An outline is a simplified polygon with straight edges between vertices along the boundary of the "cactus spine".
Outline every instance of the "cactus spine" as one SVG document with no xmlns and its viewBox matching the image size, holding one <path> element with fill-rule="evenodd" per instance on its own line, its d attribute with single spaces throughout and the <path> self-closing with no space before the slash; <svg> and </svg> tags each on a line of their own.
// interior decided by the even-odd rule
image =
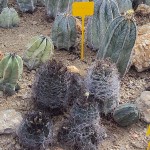
<svg viewBox="0 0 150 150">
<path fill-rule="evenodd" d="M 52 40 L 54 44 L 57 48 L 58 49 L 64 49 L 69 50 L 70 48 L 71 47 L 75 45 L 77 35 L 76 26 L 76 21 L 74 17 L 68 14 L 64 13 L 60 14 L 55 18 L 55 19 L 54 23 L 52 27 Z"/>
<path fill-rule="evenodd" d="M 0 62 L 0 90 L 1 90 L 5 93 L 9 95 L 10 95 L 14 94 L 16 89 L 18 80 L 20 79 L 23 71 L 23 62 L 21 57 L 17 55 L 13 54 L 6 54 Z"/>
<path fill-rule="evenodd" d="M 32 38 L 30 43 L 27 46 L 27 50 L 25 51 L 23 59 L 24 59 L 24 63 L 28 68 L 29 70 L 36 69 L 34 68 L 39 67 L 39 65 L 46 62 L 46 61 L 51 59 L 53 55 L 54 48 L 53 43 L 51 39 L 47 37 L 45 37 L 41 35 L 42 36 L 37 36 Z"/>
<path fill-rule="evenodd" d="M 115 63 L 116 63 L 119 73 L 120 71 L 121 76 L 124 76 L 127 71 L 129 70 L 130 64 L 130 60 L 132 53 L 132 49 L 135 43 L 136 37 L 136 26 L 132 18 L 132 11 L 130 11 L 124 16 L 120 16 L 113 20 L 108 28 L 103 41 L 103 44 L 101 45 L 97 54 L 97 58 L 99 59 L 103 59 L 109 57 Z"/>
<path fill-rule="evenodd" d="M 17 0 L 18 5 L 20 10 L 23 12 L 33 12 L 35 10 L 35 6 L 37 2 L 36 0 Z"/>
<path fill-rule="evenodd" d="M 105 35 L 106 30 L 108 26 L 112 20 L 120 15 L 119 12 L 119 10 L 117 4 L 114 0 L 95 0 L 94 16 L 93 14 L 93 16 L 89 18 L 87 25 L 87 42 L 88 46 L 94 50 L 98 50 L 100 45 L 103 43 L 103 38 Z"/>
<path fill-rule="evenodd" d="M 8 0 L 0 0 L 0 14 L 2 10 L 2 9 L 7 7 L 7 4 Z"/>
<path fill-rule="evenodd" d="M 87 88 L 89 91 L 90 95 L 93 95 L 95 99 L 99 104 L 100 110 L 100 112 L 105 114 L 106 115 L 112 111 L 112 110 L 118 106 L 119 102 L 119 96 L 120 84 L 118 72 L 116 67 L 114 63 L 113 65 L 109 60 L 103 60 L 101 61 L 97 60 L 91 67 L 88 72 L 86 79 L 86 82 Z"/>
<path fill-rule="evenodd" d="M 20 19 L 19 18 L 18 14 L 14 8 L 4 8 L 1 13 L 0 16 L 0 27 L 5 28 L 10 28 L 14 27 L 19 26 Z"/>
</svg>

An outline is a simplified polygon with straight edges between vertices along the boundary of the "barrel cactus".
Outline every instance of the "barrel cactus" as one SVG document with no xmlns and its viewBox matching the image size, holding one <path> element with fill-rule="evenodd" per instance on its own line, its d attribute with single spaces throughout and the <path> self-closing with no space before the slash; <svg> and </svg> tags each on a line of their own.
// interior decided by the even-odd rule
<svg viewBox="0 0 150 150">
<path fill-rule="evenodd" d="M 58 49 L 64 49 L 68 50 L 75 45 L 76 40 L 77 36 L 76 23 L 76 19 L 72 16 L 68 14 L 64 13 L 57 15 L 57 17 L 55 19 L 54 23 L 52 27 L 52 40 L 54 44 L 57 48 Z"/>
<path fill-rule="evenodd" d="M 28 114 L 27 114 L 23 120 L 17 132 L 17 134 L 19 138 L 20 143 L 26 148 L 35 150 L 40 149 L 40 150 L 45 147 L 52 143 L 53 132 L 52 129 L 52 123 L 46 115 L 40 112 L 32 112 Z"/>
<path fill-rule="evenodd" d="M 132 9 L 132 4 L 131 0 L 117 0 L 118 5 L 120 13 L 123 13 L 131 9 Z"/>
<path fill-rule="evenodd" d="M 31 13 L 35 10 L 36 6 L 37 0 L 17 0 L 17 5 L 18 3 L 19 9 L 23 12 L 31 12 Z"/>
<path fill-rule="evenodd" d="M 103 43 L 103 38 L 105 35 L 106 30 L 112 20 L 117 17 L 120 16 L 119 10 L 117 4 L 114 0 L 95 0 L 94 15 L 88 19 L 87 28 L 86 32 L 87 32 L 86 36 L 87 40 L 87 45 L 94 50 L 98 50 L 100 45 Z"/>
<path fill-rule="evenodd" d="M 48 37 L 46 37 L 42 35 L 38 36 L 36 36 L 31 39 L 31 42 L 27 45 L 27 49 L 24 54 L 23 61 L 24 59 L 24 63 L 28 68 L 29 70 L 36 69 L 34 68 L 39 67 L 40 64 L 44 63 L 52 58 L 54 49 L 54 46 L 52 40 Z"/>
<path fill-rule="evenodd" d="M 0 90 L 4 92 L 5 94 L 9 95 L 13 95 L 15 92 L 16 88 L 18 88 L 18 84 L 17 83 L 18 81 L 21 77 L 23 70 L 23 62 L 21 57 L 15 54 L 6 54 L 0 62 Z"/>
<path fill-rule="evenodd" d="M 114 112 L 113 115 L 113 117 L 116 122 L 119 126 L 125 127 L 131 125 L 139 120 L 139 113 L 138 109 L 135 104 L 125 103 L 127 104 L 123 104 L 117 107 Z"/>
<path fill-rule="evenodd" d="M 14 27 L 19 26 L 20 19 L 19 18 L 18 14 L 14 8 L 4 8 L 1 13 L 0 16 L 0 27 L 5 28 L 10 28 Z"/>
<path fill-rule="evenodd" d="M 104 38 L 103 42 L 98 51 L 97 56 L 98 59 L 104 59 L 108 57 L 115 63 L 116 63 L 118 70 L 121 76 L 123 77 L 128 70 L 129 70 L 131 62 L 132 50 L 135 43 L 136 37 L 136 25 L 134 21 L 133 20 L 132 15 L 133 11 L 128 11 L 125 16 L 120 16 L 113 20 L 108 28 Z"/>
<path fill-rule="evenodd" d="M 106 59 L 107 60 L 102 60 L 100 61 L 98 60 L 95 62 L 94 63 L 89 70 L 85 81 L 86 81 L 87 88 L 91 96 L 92 95 L 93 95 L 95 99 L 99 104 L 99 109 L 100 113 L 107 115 L 109 113 L 110 113 L 118 106 L 119 102 L 119 94 L 120 86 L 119 75 L 116 66 L 111 61 Z"/>
<path fill-rule="evenodd" d="M 7 7 L 7 2 L 9 1 L 5 0 L 0 0 L 0 14 L 2 10 L 2 9 Z"/>
</svg>

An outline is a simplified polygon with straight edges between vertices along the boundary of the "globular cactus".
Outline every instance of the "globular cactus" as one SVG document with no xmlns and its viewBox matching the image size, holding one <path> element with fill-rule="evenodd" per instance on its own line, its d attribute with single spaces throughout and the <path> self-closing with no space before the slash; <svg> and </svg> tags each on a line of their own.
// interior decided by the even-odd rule
<svg viewBox="0 0 150 150">
<path fill-rule="evenodd" d="M 87 45 L 94 50 L 98 50 L 100 45 L 103 43 L 103 38 L 105 35 L 105 31 L 106 33 L 107 28 L 112 20 L 117 17 L 120 16 L 119 10 L 117 4 L 114 0 L 95 0 L 94 15 L 88 19 L 87 27 L 86 31 Z"/>
<path fill-rule="evenodd" d="M 21 57 L 15 54 L 6 54 L 0 62 L 0 90 L 7 94 L 8 95 L 12 95 L 14 94 L 16 89 L 18 85 L 17 84 L 18 81 L 21 77 L 23 70 L 23 62 Z"/>
<path fill-rule="evenodd" d="M 43 63 L 44 63 L 52 58 L 54 49 L 54 46 L 52 40 L 48 37 L 46 37 L 42 35 L 38 36 L 36 36 L 32 38 L 30 43 L 27 46 L 27 50 L 25 52 L 23 57 L 24 63 L 28 68 L 30 70 L 34 69 L 38 67 Z"/>
<path fill-rule="evenodd" d="M 116 66 L 109 60 L 100 60 L 102 61 L 97 60 L 91 67 L 88 72 L 86 79 L 85 78 L 87 88 L 90 94 L 94 96 L 96 102 L 97 101 L 99 103 L 99 107 L 100 113 L 107 115 L 109 113 L 110 113 L 118 106 L 119 102 L 119 94 L 120 86 L 119 75 Z"/>
<path fill-rule="evenodd" d="M 118 70 L 121 76 L 123 77 L 129 69 L 130 68 L 132 52 L 133 47 L 135 43 L 136 37 L 136 25 L 134 21 L 133 20 L 132 15 L 133 11 L 128 11 L 125 16 L 120 16 L 113 20 L 108 28 L 104 38 L 103 41 L 102 46 L 101 44 L 97 54 L 97 59 L 104 59 L 108 57 L 115 63 L 116 63 Z"/>
<path fill-rule="evenodd" d="M 73 78 L 74 78 L 71 72 L 68 71 L 66 66 L 63 65 L 62 62 L 56 62 L 55 60 L 51 60 L 41 66 L 36 75 L 35 81 L 33 87 L 33 97 L 37 105 L 42 109 L 46 109 L 51 112 L 51 115 L 58 115 L 63 113 L 69 109 L 70 105 L 72 105 L 74 100 L 78 97 L 80 92 L 78 88 L 79 88 L 78 84 L 77 84 Z"/>
<path fill-rule="evenodd" d="M 4 8 L 1 13 L 0 16 L 0 27 L 5 28 L 10 28 L 19 26 L 20 20 L 18 14 L 14 8 Z"/>
<path fill-rule="evenodd" d="M 52 121 L 50 121 L 48 117 L 44 113 L 38 112 L 34 112 L 27 114 L 20 125 L 18 131 L 17 129 L 17 134 L 19 138 L 20 143 L 26 148 L 36 150 L 38 149 L 43 150 L 49 145 L 47 144 L 51 144 L 53 140 L 53 126 Z"/>
<path fill-rule="evenodd" d="M 131 9 L 132 9 L 132 4 L 131 0 L 117 0 L 118 5 L 120 13 L 123 13 Z"/>
<path fill-rule="evenodd" d="M 5 0 L 0 0 L 0 14 L 2 10 L 2 9 L 7 7 L 7 2 L 9 1 Z"/>
<path fill-rule="evenodd" d="M 36 8 L 37 0 L 17 0 L 17 5 L 18 3 L 19 9 L 23 12 L 30 12 L 30 13 L 34 12 L 35 8 Z"/>
<path fill-rule="evenodd" d="M 58 49 L 64 49 L 68 50 L 75 45 L 76 40 L 77 36 L 76 23 L 76 19 L 72 16 L 68 14 L 64 13 L 63 14 L 59 14 L 55 19 L 54 23 L 52 27 L 52 40 L 54 44 L 57 48 Z"/>
<path fill-rule="evenodd" d="M 66 150 L 97 150 L 99 145 L 104 137 L 104 132 L 105 134 L 104 128 L 102 127 L 98 109 L 98 106 L 95 104 L 97 103 L 85 103 L 87 104 L 83 106 L 79 105 L 74 105 L 73 109 L 72 109 L 70 117 L 64 122 L 62 126 L 59 130 L 58 135 L 58 141 L 62 147 L 63 148 Z"/>
</svg>

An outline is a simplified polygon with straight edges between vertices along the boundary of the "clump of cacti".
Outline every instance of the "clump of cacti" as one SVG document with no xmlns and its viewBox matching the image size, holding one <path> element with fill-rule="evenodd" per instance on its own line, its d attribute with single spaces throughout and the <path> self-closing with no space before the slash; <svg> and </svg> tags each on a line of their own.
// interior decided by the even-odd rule
<svg viewBox="0 0 150 150">
<path fill-rule="evenodd" d="M 132 9 L 132 4 L 131 0 L 117 0 L 118 5 L 120 13 L 123 13 L 131 9 Z"/>
<path fill-rule="evenodd" d="M 2 10 L 2 9 L 7 7 L 7 0 L 0 0 L 0 14 Z"/>
<path fill-rule="evenodd" d="M 136 37 L 136 25 L 132 18 L 133 11 L 131 10 L 125 13 L 127 14 L 124 16 L 120 16 L 113 20 L 109 26 L 105 35 L 103 42 L 100 46 L 99 51 L 98 49 L 97 59 L 104 59 L 108 57 L 112 60 L 112 62 L 116 63 L 118 70 L 121 76 L 124 76 L 129 69 L 131 62 L 132 50 L 135 43 Z"/>
<path fill-rule="evenodd" d="M 79 104 L 74 105 L 73 109 L 72 109 L 70 117 L 67 119 L 59 130 L 58 135 L 58 141 L 62 147 L 66 150 L 97 150 L 99 145 L 101 141 L 104 137 L 104 129 L 101 125 L 100 122 L 101 124 L 98 108 L 99 107 L 95 104 L 97 103 L 87 103 L 83 105 L 77 105 Z"/>
<path fill-rule="evenodd" d="M 20 20 L 18 14 L 14 8 L 9 8 L 7 7 L 3 9 L 0 15 L 0 27 L 5 28 L 10 28 L 19 26 Z"/>
<path fill-rule="evenodd" d="M 50 60 L 52 61 L 49 61 L 40 67 L 36 76 L 35 82 L 33 88 L 33 97 L 35 100 L 35 101 L 40 108 L 44 108 L 50 111 L 51 113 L 51 115 L 57 115 L 61 114 L 68 109 L 71 104 L 73 104 L 73 101 L 79 96 L 80 92 L 79 83 L 78 85 L 73 74 L 66 69 L 68 68 L 61 63 L 63 62 L 57 62 L 54 60 Z"/>
<path fill-rule="evenodd" d="M 20 143 L 26 148 L 31 149 L 36 149 L 34 150 L 45 148 L 47 145 L 52 143 L 53 139 L 53 129 L 52 123 L 46 115 L 40 112 L 34 112 L 27 114 L 25 118 L 23 120 L 17 132 L 17 134 L 19 138 Z"/>
<path fill-rule="evenodd" d="M 103 38 L 105 35 L 105 31 L 106 33 L 107 28 L 112 20 L 117 17 L 120 16 L 119 10 L 117 4 L 114 0 L 95 0 L 94 14 L 93 16 L 89 18 L 87 25 L 87 45 L 94 50 L 98 50 L 100 45 L 103 43 Z"/>
<path fill-rule="evenodd" d="M 57 48 L 58 49 L 64 49 L 68 50 L 75 45 L 76 40 L 77 36 L 76 23 L 76 19 L 72 16 L 66 13 L 64 13 L 57 15 L 57 17 L 55 19 L 54 23 L 52 27 L 52 40 L 54 44 Z"/>
<path fill-rule="evenodd" d="M 36 7 L 37 0 L 17 0 L 18 5 L 20 10 L 23 12 L 32 12 L 30 13 L 34 12 L 34 11 Z"/>
<path fill-rule="evenodd" d="M 23 57 L 24 63 L 27 67 L 30 70 L 34 69 L 38 67 L 43 63 L 44 63 L 52 58 L 54 49 L 54 46 L 52 40 L 48 37 L 42 36 L 42 35 L 40 36 L 36 36 L 32 38 L 30 43 L 27 46 L 27 50 L 25 52 Z"/>
<path fill-rule="evenodd" d="M 89 70 L 86 78 L 86 82 L 87 88 L 91 96 L 92 95 L 93 95 L 95 99 L 99 104 L 99 111 L 103 114 L 108 115 L 106 114 L 110 113 L 118 106 L 119 102 L 119 94 L 120 86 L 119 75 L 116 66 L 111 61 L 107 60 L 100 60 L 102 61 L 96 60 Z"/>
<path fill-rule="evenodd" d="M 126 104 L 119 105 L 115 110 L 113 113 L 113 117 L 116 123 L 120 126 L 125 127 L 133 124 L 139 120 L 139 112 L 137 106 L 135 104 L 125 103 Z"/>
<path fill-rule="evenodd" d="M 23 62 L 21 57 L 15 54 L 6 54 L 2 59 L 0 62 L 0 90 L 4 92 L 5 94 L 9 95 L 13 95 L 18 88 L 18 84 L 17 83 L 18 81 L 21 77 L 23 70 Z"/>
</svg>

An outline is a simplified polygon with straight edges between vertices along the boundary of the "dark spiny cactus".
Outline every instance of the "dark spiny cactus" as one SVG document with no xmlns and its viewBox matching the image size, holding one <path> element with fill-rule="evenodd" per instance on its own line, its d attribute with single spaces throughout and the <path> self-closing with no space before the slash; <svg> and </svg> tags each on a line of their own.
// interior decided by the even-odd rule
<svg viewBox="0 0 150 150">
<path fill-rule="evenodd" d="M 0 14 L 2 10 L 2 9 L 7 7 L 7 2 L 9 1 L 5 0 L 0 0 Z"/>
<path fill-rule="evenodd" d="M 88 73 L 86 80 L 87 87 L 91 95 L 93 95 L 95 99 L 99 104 L 100 110 L 100 112 L 105 114 L 106 115 L 111 112 L 114 108 L 118 106 L 119 102 L 119 92 L 120 86 L 119 75 L 116 66 L 108 60 L 101 60 L 103 61 L 98 61 L 94 62 L 94 63 L 89 70 Z"/>
<path fill-rule="evenodd" d="M 46 115 L 41 113 L 42 112 L 36 112 L 32 113 L 29 113 L 22 122 L 17 132 L 17 134 L 19 138 L 21 144 L 26 148 L 33 149 L 33 150 L 42 149 L 44 150 L 44 147 L 47 146 L 52 143 L 53 138 L 52 123 Z"/>
</svg>

